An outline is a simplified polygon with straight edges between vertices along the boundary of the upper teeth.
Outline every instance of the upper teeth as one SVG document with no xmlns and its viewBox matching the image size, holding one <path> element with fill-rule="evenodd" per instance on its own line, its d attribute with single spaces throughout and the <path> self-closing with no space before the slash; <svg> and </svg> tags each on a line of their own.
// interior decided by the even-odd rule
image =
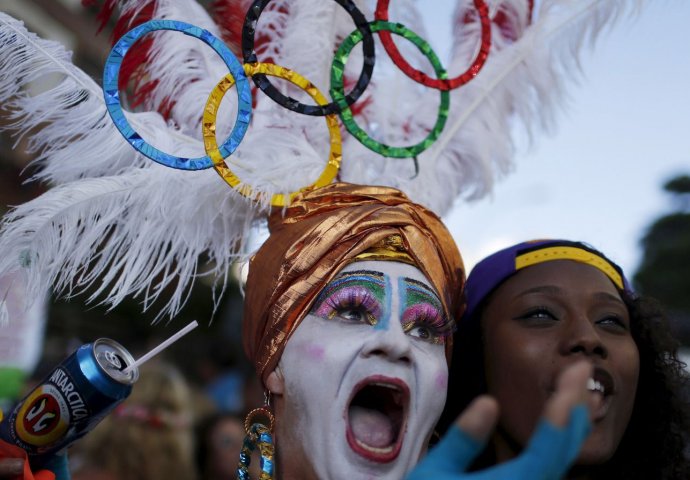
<svg viewBox="0 0 690 480">
<path fill-rule="evenodd" d="M 605 392 L 604 386 L 598 381 L 593 379 L 594 378 L 589 378 L 587 386 L 588 390 L 600 392 L 602 394 L 606 393 Z"/>
<path fill-rule="evenodd" d="M 393 385 L 388 383 L 384 383 L 374 382 L 369 385 L 387 388 L 398 391 L 401 389 L 396 385 Z"/>
</svg>

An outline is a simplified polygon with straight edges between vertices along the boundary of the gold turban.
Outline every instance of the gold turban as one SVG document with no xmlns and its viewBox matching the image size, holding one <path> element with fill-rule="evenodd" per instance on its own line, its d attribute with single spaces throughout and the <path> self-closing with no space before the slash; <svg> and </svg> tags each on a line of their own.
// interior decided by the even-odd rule
<svg viewBox="0 0 690 480">
<path fill-rule="evenodd" d="M 288 339 L 308 312 L 319 293 L 347 264 L 355 260 L 361 252 L 376 250 L 390 238 L 402 239 L 401 247 L 425 275 L 439 295 L 446 314 L 451 318 L 459 318 L 464 307 L 462 296 L 465 274 L 461 256 L 447 228 L 435 214 L 420 205 L 413 203 L 399 190 L 387 187 L 336 183 L 298 195 L 287 210 L 274 213 L 269 220 L 269 237 L 250 262 L 246 291 L 243 325 L 243 341 L 245 350 L 263 381 L 275 369 Z M 447 355 L 451 348 L 449 337 L 446 347 Z"/>
</svg>

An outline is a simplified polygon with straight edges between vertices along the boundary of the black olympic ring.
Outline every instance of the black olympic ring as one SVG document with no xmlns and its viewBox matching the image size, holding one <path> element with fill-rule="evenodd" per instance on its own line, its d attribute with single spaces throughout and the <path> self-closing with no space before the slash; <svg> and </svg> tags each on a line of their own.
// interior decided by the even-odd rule
<svg viewBox="0 0 690 480">
<path fill-rule="evenodd" d="M 356 6 L 352 0 L 334 0 L 339 4 L 350 14 L 357 28 L 363 34 L 363 67 L 358 80 L 351 92 L 345 96 L 345 102 L 349 105 L 353 104 L 364 92 L 372 77 L 375 60 L 375 47 L 370 25 L 362 13 Z M 308 115 L 321 116 L 340 113 L 341 109 L 335 101 L 322 106 L 304 104 L 280 92 L 268 79 L 266 75 L 256 74 L 251 77 L 256 85 L 268 96 L 282 106 L 292 111 Z M 259 17 L 270 0 L 255 0 L 248 10 L 244 22 L 242 30 L 242 47 L 243 59 L 245 63 L 257 63 L 258 59 L 254 50 L 254 37 Z"/>
</svg>

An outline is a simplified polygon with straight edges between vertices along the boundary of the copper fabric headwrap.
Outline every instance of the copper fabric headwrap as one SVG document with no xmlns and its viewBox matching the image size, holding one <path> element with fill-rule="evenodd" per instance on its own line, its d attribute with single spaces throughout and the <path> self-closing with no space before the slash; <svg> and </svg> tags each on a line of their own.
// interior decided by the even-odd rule
<svg viewBox="0 0 690 480">
<path fill-rule="evenodd" d="M 286 342 L 310 309 L 318 294 L 337 273 L 360 254 L 390 237 L 400 236 L 405 249 L 439 294 L 446 315 L 458 319 L 465 304 L 461 301 L 465 275 L 461 256 L 449 231 L 436 215 L 422 206 L 413 203 L 401 192 L 393 188 L 336 183 L 299 195 L 287 210 L 274 213 L 269 220 L 270 236 L 251 260 L 246 288 L 243 328 L 243 339 L 245 351 L 264 381 L 277 365 Z M 453 348 L 449 338 L 446 347 L 447 356 Z"/>
</svg>

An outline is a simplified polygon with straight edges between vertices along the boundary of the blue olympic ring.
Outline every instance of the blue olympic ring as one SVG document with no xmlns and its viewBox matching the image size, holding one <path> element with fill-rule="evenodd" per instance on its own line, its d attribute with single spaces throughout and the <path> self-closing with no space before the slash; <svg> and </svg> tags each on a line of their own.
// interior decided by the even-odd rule
<svg viewBox="0 0 690 480">
<path fill-rule="evenodd" d="M 208 155 L 194 158 L 179 157 L 163 152 L 145 141 L 131 126 L 124 115 L 120 101 L 118 85 L 119 72 L 123 60 L 130 47 L 145 34 L 159 30 L 170 30 L 177 31 L 201 40 L 212 48 L 223 60 L 235 80 L 239 103 L 235 124 L 229 136 L 219 149 L 224 158 L 232 154 L 237 148 L 245 134 L 251 118 L 252 102 L 250 85 L 242 65 L 227 46 L 219 39 L 206 30 L 184 22 L 168 20 L 153 20 L 137 26 L 122 37 L 112 49 L 105 63 L 103 85 L 106 107 L 117 129 L 133 147 L 144 155 L 165 166 L 185 170 L 200 170 L 213 167 L 213 162 Z"/>
</svg>

